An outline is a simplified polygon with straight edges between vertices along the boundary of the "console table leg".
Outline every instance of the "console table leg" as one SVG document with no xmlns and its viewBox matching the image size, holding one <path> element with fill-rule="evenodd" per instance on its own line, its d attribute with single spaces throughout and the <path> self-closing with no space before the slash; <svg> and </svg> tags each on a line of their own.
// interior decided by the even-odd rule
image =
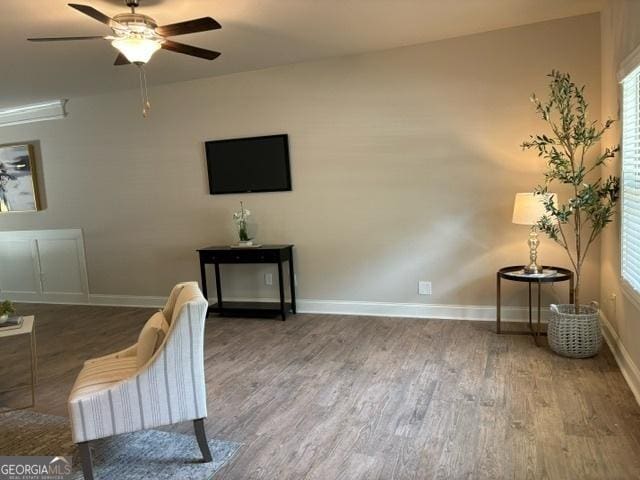
<svg viewBox="0 0 640 480">
<path fill-rule="evenodd" d="M 541 284 L 542 283 L 538 282 L 537 289 L 538 289 L 537 294 L 538 299 L 537 300 L 537 325 L 535 335 L 535 343 L 539 348 L 539 338 L 541 322 Z"/>
<path fill-rule="evenodd" d="M 201 278 L 202 292 L 204 297 L 208 299 L 207 283 L 206 274 L 206 264 L 202 261 L 200 261 L 200 268 Z"/>
<path fill-rule="evenodd" d="M 32 331 L 30 336 L 31 364 L 31 387 L 32 407 L 35 407 L 36 397 L 37 371 L 37 357 L 36 348 L 35 325 L 35 321 L 32 327 Z"/>
<path fill-rule="evenodd" d="M 214 263 L 215 268 L 216 290 L 217 294 L 217 298 L 218 308 L 222 309 L 223 305 L 222 294 L 221 285 L 221 281 L 220 268 L 218 263 Z"/>
<path fill-rule="evenodd" d="M 286 318 L 286 311 L 284 291 L 283 270 L 282 261 L 278 261 L 278 266 L 279 290 L 280 298 L 280 311 L 283 322 Z"/>
<path fill-rule="evenodd" d="M 528 284 L 528 301 L 529 327 L 530 331 L 533 331 L 532 318 L 532 289 L 530 281 Z"/>
<path fill-rule="evenodd" d="M 501 333 L 501 279 L 499 273 L 497 276 L 497 285 L 496 292 L 497 290 L 496 309 L 496 333 L 499 334 Z"/>
<path fill-rule="evenodd" d="M 289 275 L 290 283 L 291 303 L 292 313 L 296 313 L 296 303 L 295 280 L 295 276 L 293 258 L 293 253 L 291 250 L 289 261 Z"/>
</svg>

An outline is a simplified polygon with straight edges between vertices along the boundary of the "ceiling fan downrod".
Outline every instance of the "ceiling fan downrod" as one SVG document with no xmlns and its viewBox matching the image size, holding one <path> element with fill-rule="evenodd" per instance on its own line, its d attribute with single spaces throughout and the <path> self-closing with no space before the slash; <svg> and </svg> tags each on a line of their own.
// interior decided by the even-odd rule
<svg viewBox="0 0 640 480">
<path fill-rule="evenodd" d="M 135 10 L 138 6 L 139 8 L 139 0 L 125 0 L 125 2 L 126 6 L 131 8 L 131 13 L 135 13 Z"/>
</svg>

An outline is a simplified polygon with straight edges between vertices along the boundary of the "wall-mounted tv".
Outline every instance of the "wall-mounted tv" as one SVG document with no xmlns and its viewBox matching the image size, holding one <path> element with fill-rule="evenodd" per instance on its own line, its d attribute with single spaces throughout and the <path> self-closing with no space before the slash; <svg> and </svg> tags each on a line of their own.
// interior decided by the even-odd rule
<svg viewBox="0 0 640 480">
<path fill-rule="evenodd" d="M 291 179 L 289 159 L 288 134 L 208 141 L 205 144 L 210 194 L 220 194 L 287 191 L 291 191 Z"/>
</svg>

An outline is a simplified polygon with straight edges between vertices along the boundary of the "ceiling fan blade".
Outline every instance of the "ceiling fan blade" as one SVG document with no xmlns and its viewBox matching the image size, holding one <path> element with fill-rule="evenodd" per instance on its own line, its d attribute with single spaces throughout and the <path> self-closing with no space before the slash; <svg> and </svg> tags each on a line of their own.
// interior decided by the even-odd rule
<svg viewBox="0 0 640 480">
<path fill-rule="evenodd" d="M 201 48 L 176 42 L 169 40 L 165 40 L 162 44 L 162 49 L 197 57 L 209 60 L 213 60 L 222 54 L 222 53 L 214 51 Z"/>
<path fill-rule="evenodd" d="M 221 25 L 211 17 L 202 17 L 204 18 L 195 19 L 163 26 L 157 27 L 156 32 L 160 35 L 166 37 L 213 30 L 220 29 Z"/>
<path fill-rule="evenodd" d="M 26 40 L 33 42 L 41 42 L 64 41 L 88 40 L 102 39 L 106 38 L 103 36 L 82 36 L 78 37 L 53 37 L 33 38 L 29 38 Z"/>
<path fill-rule="evenodd" d="M 129 60 L 121 53 L 120 52 L 113 64 L 117 66 L 130 64 Z"/>
<path fill-rule="evenodd" d="M 90 6 L 78 4 L 69 3 L 68 5 L 73 8 L 84 14 L 89 16 L 94 19 L 110 27 L 117 26 L 122 26 L 117 22 L 116 22 L 108 16 L 102 13 L 94 8 Z"/>
</svg>

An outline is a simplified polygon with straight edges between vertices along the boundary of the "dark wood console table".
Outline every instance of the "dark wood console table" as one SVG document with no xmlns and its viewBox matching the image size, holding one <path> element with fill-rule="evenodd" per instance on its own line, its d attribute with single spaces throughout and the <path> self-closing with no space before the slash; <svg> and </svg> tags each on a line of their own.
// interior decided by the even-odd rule
<svg viewBox="0 0 640 480">
<path fill-rule="evenodd" d="M 266 245 L 255 248 L 236 248 L 228 246 L 214 246 L 198 249 L 203 293 L 208 298 L 206 274 L 206 264 L 213 264 L 215 268 L 217 303 L 209 306 L 209 312 L 217 313 L 228 316 L 265 316 L 280 315 L 282 320 L 286 319 L 287 312 L 290 308 L 292 313 L 296 313 L 295 279 L 294 274 L 293 245 Z M 220 264 L 277 264 L 279 285 L 279 302 L 239 302 L 223 301 L 219 268 Z M 291 299 L 291 304 L 285 303 L 285 294 L 283 276 L 283 262 L 288 262 Z"/>
</svg>

